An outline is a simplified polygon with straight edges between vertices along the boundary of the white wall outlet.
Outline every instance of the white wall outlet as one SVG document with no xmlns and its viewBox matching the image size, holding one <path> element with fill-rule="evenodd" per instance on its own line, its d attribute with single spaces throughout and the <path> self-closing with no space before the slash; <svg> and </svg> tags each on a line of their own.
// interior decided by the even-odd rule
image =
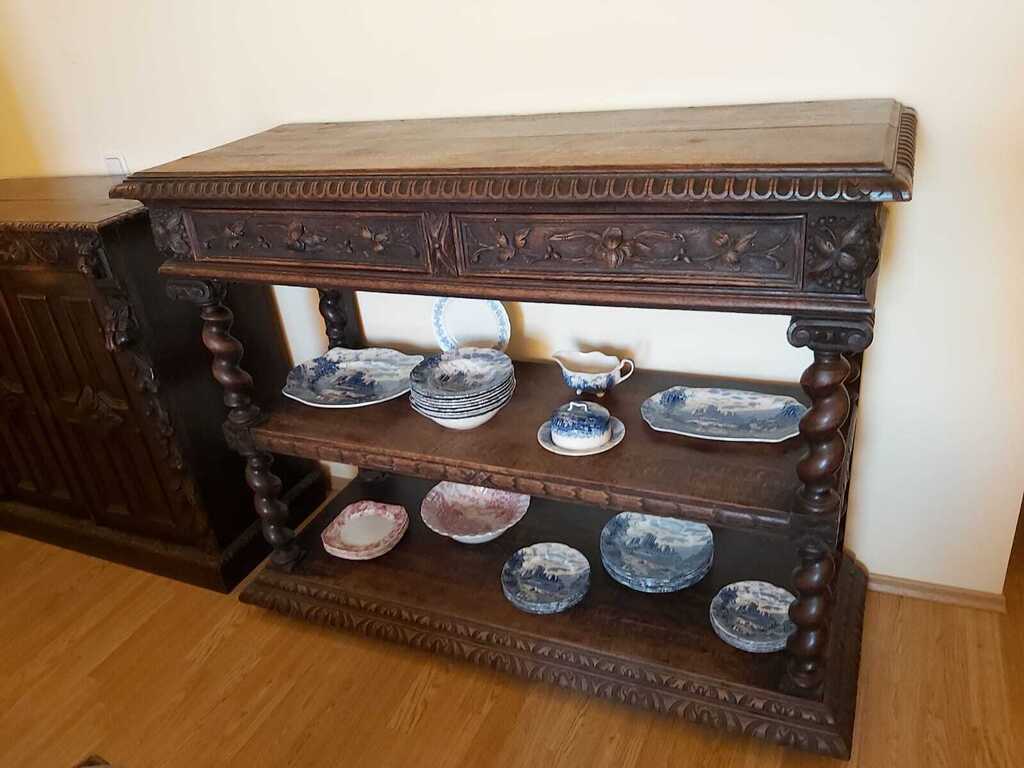
<svg viewBox="0 0 1024 768">
<path fill-rule="evenodd" d="M 118 153 L 107 153 L 104 157 L 104 162 L 107 175 L 114 176 L 127 176 L 129 172 L 128 166 L 124 156 Z"/>
</svg>

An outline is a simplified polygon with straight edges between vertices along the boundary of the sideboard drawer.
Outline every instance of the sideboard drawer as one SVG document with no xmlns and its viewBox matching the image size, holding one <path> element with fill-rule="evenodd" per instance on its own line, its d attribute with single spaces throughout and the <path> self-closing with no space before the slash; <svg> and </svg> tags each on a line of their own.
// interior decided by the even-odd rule
<svg viewBox="0 0 1024 768">
<path fill-rule="evenodd" d="M 762 285 L 795 290 L 800 287 L 804 224 L 803 216 L 738 217 L 699 215 L 505 215 L 455 214 L 459 274 L 492 277 L 524 277 L 577 280 L 589 278 L 625 282 L 660 282 L 696 285 Z"/>
<path fill-rule="evenodd" d="M 338 267 L 426 273 L 430 271 L 424 224 L 421 214 L 368 212 L 200 210 L 187 212 L 197 261 L 216 261 L 290 264 L 299 263 Z"/>
</svg>

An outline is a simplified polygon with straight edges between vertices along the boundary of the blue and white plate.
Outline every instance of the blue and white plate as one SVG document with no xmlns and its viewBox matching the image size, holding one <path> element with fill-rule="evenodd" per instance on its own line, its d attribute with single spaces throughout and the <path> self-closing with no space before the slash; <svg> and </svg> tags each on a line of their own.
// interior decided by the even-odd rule
<svg viewBox="0 0 1024 768">
<path fill-rule="evenodd" d="M 641 413 L 644 419 L 653 429 L 696 438 L 726 441 L 777 443 L 799 435 L 799 422 L 808 409 L 793 397 L 734 389 L 676 386 L 651 396 L 641 405 Z"/>
<path fill-rule="evenodd" d="M 282 391 L 285 396 L 311 406 L 327 408 L 351 408 L 375 404 L 396 398 L 410 390 L 410 373 L 424 358 L 419 355 L 406 355 L 395 350 L 383 348 L 357 349 L 332 348 L 323 355 L 302 363 L 291 370 Z"/>
<path fill-rule="evenodd" d="M 576 549 L 560 543 L 547 542 L 532 545 L 519 550 L 511 556 L 502 569 L 501 580 L 504 595 L 515 607 L 525 612 L 536 614 L 550 614 L 564 611 L 580 602 L 589 590 L 590 567 L 586 557 Z"/>
<path fill-rule="evenodd" d="M 788 638 L 796 628 L 788 614 L 789 608 L 796 598 L 788 591 L 767 582 L 759 581 L 741 581 L 723 587 L 712 601 L 710 608 L 710 618 L 713 629 L 724 642 L 741 650 L 753 653 L 769 653 L 784 650 Z"/>
<path fill-rule="evenodd" d="M 440 414 L 448 413 L 457 415 L 476 410 L 486 410 L 491 406 L 506 401 L 511 397 L 516 385 L 516 381 L 514 377 L 493 393 L 482 397 L 464 401 L 442 401 L 434 400 L 420 396 L 414 391 L 410 393 L 410 402 L 424 410 L 428 410 Z"/>
<path fill-rule="evenodd" d="M 493 349 L 475 348 L 463 348 L 430 356 L 417 365 L 410 374 L 411 388 L 420 395 L 430 398 L 448 398 L 484 393 L 503 384 L 512 376 L 514 371 L 511 359 L 502 352 Z"/>
<path fill-rule="evenodd" d="M 671 592 L 691 586 L 701 580 L 710 571 L 714 550 L 712 530 L 705 524 L 677 519 L 629 512 L 623 512 L 610 519 L 603 529 L 600 538 L 600 549 L 603 563 L 610 575 L 625 586 L 644 592 Z"/>
<path fill-rule="evenodd" d="M 610 417 L 610 438 L 607 442 L 595 447 L 583 449 L 575 449 L 565 448 L 554 443 L 551 434 L 550 420 L 543 423 L 537 432 L 537 439 L 541 446 L 547 450 L 559 455 L 576 457 L 589 456 L 605 452 L 616 446 L 623 440 L 625 433 L 625 427 L 621 420 L 615 417 Z"/>
<path fill-rule="evenodd" d="M 501 350 L 506 349 L 510 338 L 510 321 L 505 309 L 500 301 L 444 297 L 436 300 L 433 306 L 432 323 L 436 340 L 443 352 L 466 347 L 491 348 Z"/>
</svg>

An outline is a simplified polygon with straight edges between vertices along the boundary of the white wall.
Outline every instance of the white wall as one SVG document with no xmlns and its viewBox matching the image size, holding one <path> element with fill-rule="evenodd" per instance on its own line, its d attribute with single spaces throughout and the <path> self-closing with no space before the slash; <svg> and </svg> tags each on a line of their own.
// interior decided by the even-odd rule
<svg viewBox="0 0 1024 768">
<path fill-rule="evenodd" d="M 1019 395 L 1024 376 L 1024 312 L 1017 297 L 1024 275 L 1024 216 L 1015 186 L 1024 171 L 1019 126 L 1024 125 L 1023 3 L 865 0 L 855 3 L 790 0 L 718 3 L 579 0 L 494 2 L 177 0 L 0 0 L 0 175 L 101 172 L 104 151 L 121 151 L 136 170 L 288 121 L 528 112 L 892 95 L 919 109 L 921 119 L 915 201 L 893 209 L 881 272 L 876 340 L 868 355 L 849 539 L 851 547 L 875 572 L 993 592 L 1000 592 L 1024 482 L 1024 416 Z M 808 357 L 785 343 L 785 319 L 523 305 L 515 353 L 533 358 L 572 338 L 633 350 L 640 365 L 796 378 Z M 362 296 L 363 318 L 373 341 L 429 344 L 426 299 Z M 322 345 L 317 315 L 302 295 L 286 290 L 281 299 L 296 356 L 306 355 Z"/>
</svg>

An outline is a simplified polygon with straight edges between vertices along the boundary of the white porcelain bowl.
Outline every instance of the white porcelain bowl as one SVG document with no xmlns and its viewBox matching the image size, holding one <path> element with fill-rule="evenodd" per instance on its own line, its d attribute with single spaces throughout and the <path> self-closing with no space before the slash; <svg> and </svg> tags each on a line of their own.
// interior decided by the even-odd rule
<svg viewBox="0 0 1024 768">
<path fill-rule="evenodd" d="M 413 405 L 414 410 L 430 419 L 439 425 L 446 428 L 456 430 L 470 430 L 481 426 L 492 419 L 501 409 L 506 404 L 504 403 L 495 408 L 482 414 L 469 417 L 453 418 L 446 418 L 435 416 L 422 412 Z"/>
</svg>

